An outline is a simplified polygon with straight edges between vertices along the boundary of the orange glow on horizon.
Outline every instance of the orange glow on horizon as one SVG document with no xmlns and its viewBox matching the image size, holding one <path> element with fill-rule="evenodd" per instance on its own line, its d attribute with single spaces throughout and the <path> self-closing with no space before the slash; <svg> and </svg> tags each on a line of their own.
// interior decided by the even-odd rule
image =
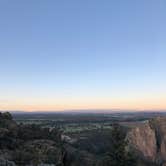
<svg viewBox="0 0 166 166">
<path fill-rule="evenodd" d="M 131 110 L 162 110 L 166 109 L 166 97 L 162 96 L 159 97 L 143 98 L 119 98 L 115 99 L 107 98 L 99 99 L 101 98 L 95 99 L 97 98 L 84 100 L 82 99 L 74 99 L 56 100 L 50 99 L 44 100 L 22 100 L 10 101 L 2 103 L 1 101 L 0 106 L 0 110 L 13 110 L 34 111 L 53 111 L 74 110 L 81 110 L 85 109 L 88 110 L 93 109 L 93 110 L 97 109 L 97 110 L 101 109 L 106 110 L 112 109 Z"/>
</svg>

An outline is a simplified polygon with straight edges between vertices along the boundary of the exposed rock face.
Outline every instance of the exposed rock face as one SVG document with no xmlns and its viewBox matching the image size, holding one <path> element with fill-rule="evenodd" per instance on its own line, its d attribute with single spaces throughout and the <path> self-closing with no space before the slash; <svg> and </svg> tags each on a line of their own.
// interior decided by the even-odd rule
<svg viewBox="0 0 166 166">
<path fill-rule="evenodd" d="M 160 117 L 153 119 L 145 123 L 140 126 L 133 129 L 128 133 L 128 137 L 129 143 L 132 149 L 134 149 L 137 153 L 139 155 L 143 158 L 148 161 L 153 161 L 151 162 L 159 164 L 164 164 L 166 161 L 166 118 Z"/>
<path fill-rule="evenodd" d="M 157 147 L 156 142 L 155 131 L 151 129 L 149 123 L 147 123 L 145 124 L 140 127 L 138 127 L 132 130 L 128 135 L 128 136 L 130 143 L 134 149 L 138 150 L 145 158 L 149 158 L 151 160 L 155 161 L 156 157 L 157 150 L 156 152 Z"/>
<path fill-rule="evenodd" d="M 154 119 L 150 121 L 151 126 L 153 129 L 154 131 L 155 129 L 156 137 L 156 142 L 158 146 L 157 149 L 158 155 L 160 156 L 161 160 L 162 160 L 166 161 L 166 118 L 162 118 L 161 117 Z"/>
</svg>

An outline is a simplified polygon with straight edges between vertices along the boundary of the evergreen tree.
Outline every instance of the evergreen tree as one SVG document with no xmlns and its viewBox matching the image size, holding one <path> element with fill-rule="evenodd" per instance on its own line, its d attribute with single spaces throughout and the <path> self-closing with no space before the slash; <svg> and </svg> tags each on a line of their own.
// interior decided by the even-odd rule
<svg viewBox="0 0 166 166">
<path fill-rule="evenodd" d="M 126 135 L 124 128 L 117 124 L 114 124 L 113 127 L 111 134 L 111 141 L 112 147 L 109 153 L 108 152 L 108 157 L 107 166 L 135 166 L 136 164 L 136 160 L 132 153 L 126 151 L 126 149 L 127 143 L 125 139 Z"/>
</svg>

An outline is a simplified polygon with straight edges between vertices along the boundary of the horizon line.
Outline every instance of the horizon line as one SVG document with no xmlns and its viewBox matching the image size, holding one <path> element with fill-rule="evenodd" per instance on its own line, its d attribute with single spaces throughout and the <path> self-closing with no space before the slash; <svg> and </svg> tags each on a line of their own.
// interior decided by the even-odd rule
<svg viewBox="0 0 166 166">
<path fill-rule="evenodd" d="M 67 109 L 65 110 L 0 110 L 0 112 L 10 112 L 17 113 L 15 112 L 22 113 L 123 113 L 128 112 L 132 113 L 137 112 L 166 112 L 166 109 L 71 109 L 67 110 Z"/>
</svg>

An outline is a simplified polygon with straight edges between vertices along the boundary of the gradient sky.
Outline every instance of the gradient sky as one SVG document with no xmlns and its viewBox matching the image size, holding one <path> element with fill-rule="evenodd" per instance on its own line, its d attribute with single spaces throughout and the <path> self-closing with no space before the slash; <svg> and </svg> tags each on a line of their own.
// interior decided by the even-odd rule
<svg viewBox="0 0 166 166">
<path fill-rule="evenodd" d="M 61 0 L 0 0 L 0 110 L 52 110 L 85 109 L 166 109 L 166 0 Z"/>
</svg>

